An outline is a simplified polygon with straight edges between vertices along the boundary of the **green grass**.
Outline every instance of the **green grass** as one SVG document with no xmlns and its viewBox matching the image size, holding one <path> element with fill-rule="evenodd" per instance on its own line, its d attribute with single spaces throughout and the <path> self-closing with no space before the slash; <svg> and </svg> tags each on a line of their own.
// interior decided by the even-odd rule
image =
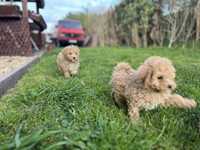
<svg viewBox="0 0 200 150">
<path fill-rule="evenodd" d="M 55 60 L 59 49 L 54 50 L 51 54 L 47 54 L 20 80 L 15 88 L 9 91 L 7 95 L 1 98 L 0 103 L 0 149 L 46 149 L 99 149 L 101 150 L 106 149 L 139 149 L 164 149 L 168 150 L 179 149 L 194 150 L 200 148 L 200 135 L 198 127 L 200 115 L 200 111 L 199 107 L 192 110 L 185 110 L 173 108 L 162 109 L 160 108 L 146 112 L 141 112 L 141 120 L 135 124 L 131 123 L 124 111 L 117 108 L 114 104 L 111 98 L 111 89 L 109 82 L 113 68 L 119 61 L 127 61 L 134 67 L 138 67 L 146 58 L 152 55 L 158 55 L 170 58 L 174 63 L 177 70 L 177 92 L 182 95 L 192 98 L 200 103 L 200 52 L 188 49 L 164 49 L 166 48 L 148 49 L 114 48 L 83 48 L 81 51 L 81 63 L 80 74 L 76 77 L 66 80 L 63 77 L 58 71 L 56 67 Z"/>
</svg>

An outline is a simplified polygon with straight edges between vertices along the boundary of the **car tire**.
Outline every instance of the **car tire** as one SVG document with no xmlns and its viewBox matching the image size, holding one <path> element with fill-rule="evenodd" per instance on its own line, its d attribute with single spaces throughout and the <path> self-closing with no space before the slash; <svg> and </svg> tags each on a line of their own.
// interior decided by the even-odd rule
<svg viewBox="0 0 200 150">
<path fill-rule="evenodd" d="M 58 39 L 54 39 L 53 41 L 56 47 L 60 47 L 60 41 Z"/>
<path fill-rule="evenodd" d="M 84 42 L 78 42 L 78 46 L 83 47 L 84 46 Z"/>
</svg>

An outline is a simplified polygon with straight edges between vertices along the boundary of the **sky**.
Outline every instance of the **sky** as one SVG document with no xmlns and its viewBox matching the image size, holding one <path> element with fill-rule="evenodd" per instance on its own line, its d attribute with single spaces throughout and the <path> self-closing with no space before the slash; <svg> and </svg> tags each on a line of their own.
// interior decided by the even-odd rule
<svg viewBox="0 0 200 150">
<path fill-rule="evenodd" d="M 109 8 L 118 4 L 120 0 L 45 0 L 45 8 L 40 11 L 48 25 L 48 29 L 47 30 L 48 32 L 52 30 L 52 29 L 55 25 L 57 21 L 57 20 L 61 19 L 67 14 L 70 12 L 84 12 L 87 8 L 90 12 L 94 12 L 98 13 L 104 11 Z M 31 6 L 32 8 L 33 10 L 33 6 Z"/>
</svg>

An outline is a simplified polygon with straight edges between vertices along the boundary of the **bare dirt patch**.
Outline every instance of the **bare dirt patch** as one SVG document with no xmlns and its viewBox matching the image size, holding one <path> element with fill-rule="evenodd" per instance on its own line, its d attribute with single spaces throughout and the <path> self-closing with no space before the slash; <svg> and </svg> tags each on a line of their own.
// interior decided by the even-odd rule
<svg viewBox="0 0 200 150">
<path fill-rule="evenodd" d="M 22 65 L 27 63 L 28 61 L 32 59 L 32 57 L 28 57 L 14 56 L 0 56 L 0 77 L 5 75 L 11 72 L 16 69 Z"/>
</svg>

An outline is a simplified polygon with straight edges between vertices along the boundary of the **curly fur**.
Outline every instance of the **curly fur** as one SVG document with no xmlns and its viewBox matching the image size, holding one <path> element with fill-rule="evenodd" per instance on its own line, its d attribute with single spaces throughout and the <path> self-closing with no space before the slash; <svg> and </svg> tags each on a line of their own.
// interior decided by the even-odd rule
<svg viewBox="0 0 200 150">
<path fill-rule="evenodd" d="M 175 70 L 170 60 L 157 56 L 152 56 L 145 61 L 137 70 L 132 69 L 132 67 L 127 63 L 119 63 L 114 69 L 111 82 L 112 86 L 112 95 L 114 100 L 119 106 L 123 106 L 125 103 L 128 107 L 128 113 L 131 119 L 135 120 L 139 119 L 139 111 L 143 109 L 148 110 L 153 109 L 159 106 L 159 105 L 164 107 L 173 106 L 183 108 L 192 108 L 197 106 L 196 101 L 185 98 L 177 94 L 173 94 L 173 89 L 174 91 L 176 87 L 175 78 L 176 75 Z"/>
<path fill-rule="evenodd" d="M 79 55 L 80 51 L 78 47 L 76 46 L 71 46 L 73 45 L 65 47 L 65 48 L 58 54 L 56 62 L 57 62 L 57 66 L 59 71 L 64 74 L 65 78 L 69 78 L 70 76 L 78 74 L 79 70 L 80 63 L 79 62 Z"/>
</svg>

